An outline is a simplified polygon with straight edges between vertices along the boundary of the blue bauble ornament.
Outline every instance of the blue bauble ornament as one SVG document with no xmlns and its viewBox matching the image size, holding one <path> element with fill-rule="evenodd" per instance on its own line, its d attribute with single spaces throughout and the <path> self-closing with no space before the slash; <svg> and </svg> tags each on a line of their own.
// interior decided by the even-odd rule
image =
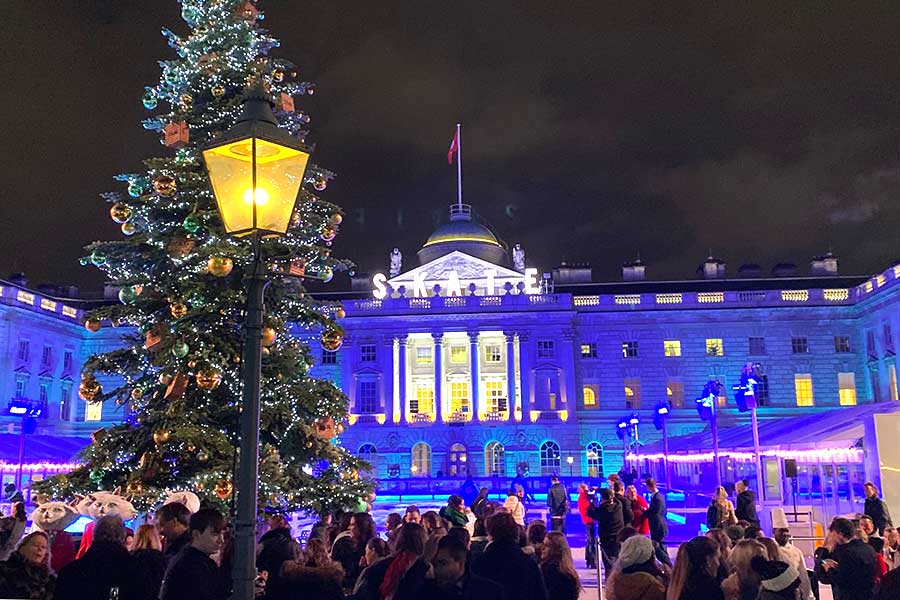
<svg viewBox="0 0 900 600">
<path fill-rule="evenodd" d="M 171 351 L 174 356 L 178 358 L 182 358 L 187 355 L 189 351 L 189 347 L 186 343 L 182 341 L 177 341 L 172 347 Z"/>
<path fill-rule="evenodd" d="M 107 259 L 106 255 L 100 250 L 94 250 L 91 255 L 90 260 L 93 265 L 98 267 L 106 263 Z"/>
<path fill-rule="evenodd" d="M 136 198 L 140 196 L 143 192 L 143 186 L 139 183 L 135 181 L 131 181 L 128 185 L 127 191 L 130 197 Z"/>
<path fill-rule="evenodd" d="M 195 6 L 187 5 L 183 7 L 181 15 L 183 20 L 189 25 L 192 26 L 196 25 L 197 22 L 201 15 L 199 10 Z"/>
<path fill-rule="evenodd" d="M 124 304 L 130 304 L 134 303 L 138 299 L 138 295 L 134 288 L 130 286 L 126 286 L 121 288 L 118 295 L 120 301 Z"/>
<path fill-rule="evenodd" d="M 329 283 L 333 279 L 334 275 L 333 269 L 329 266 L 325 266 L 322 271 L 322 281 L 325 283 Z"/>
<path fill-rule="evenodd" d="M 152 110 L 157 107 L 158 101 L 156 95 L 151 91 L 147 91 L 142 98 L 142 103 L 145 109 Z"/>
<path fill-rule="evenodd" d="M 82 266 L 87 266 L 90 262 L 90 261 L 87 257 L 83 257 L 79 259 L 79 264 Z"/>
</svg>

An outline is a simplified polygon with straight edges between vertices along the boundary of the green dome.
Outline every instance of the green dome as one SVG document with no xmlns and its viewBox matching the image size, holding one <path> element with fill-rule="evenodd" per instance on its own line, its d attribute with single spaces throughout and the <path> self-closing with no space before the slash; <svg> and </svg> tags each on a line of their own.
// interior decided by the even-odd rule
<svg viewBox="0 0 900 600">
<path fill-rule="evenodd" d="M 436 259 L 455 251 L 460 251 L 466 254 L 480 258 L 498 265 L 505 265 L 507 262 L 506 247 L 488 227 L 476 222 L 472 218 L 471 206 L 467 205 L 452 205 L 450 211 L 450 222 L 439 226 L 427 240 L 418 254 L 421 264 L 426 264 Z"/>
</svg>

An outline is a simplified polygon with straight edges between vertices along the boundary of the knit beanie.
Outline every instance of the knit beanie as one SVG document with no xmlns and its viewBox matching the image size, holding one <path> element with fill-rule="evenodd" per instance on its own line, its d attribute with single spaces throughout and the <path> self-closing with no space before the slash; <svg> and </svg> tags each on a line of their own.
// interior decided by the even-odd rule
<svg viewBox="0 0 900 600">
<path fill-rule="evenodd" d="M 619 557 L 620 567 L 624 569 L 634 565 L 640 565 L 650 560 L 654 555 L 654 551 L 652 543 L 650 539 L 643 535 L 635 535 L 625 540 L 622 545 L 620 550 Z"/>
<path fill-rule="evenodd" d="M 762 589 L 774 592 L 780 592 L 789 588 L 796 583 L 799 583 L 799 573 L 795 568 L 787 563 L 779 561 L 769 561 L 760 556 L 754 556 L 751 561 L 752 568 L 760 576 Z"/>
</svg>

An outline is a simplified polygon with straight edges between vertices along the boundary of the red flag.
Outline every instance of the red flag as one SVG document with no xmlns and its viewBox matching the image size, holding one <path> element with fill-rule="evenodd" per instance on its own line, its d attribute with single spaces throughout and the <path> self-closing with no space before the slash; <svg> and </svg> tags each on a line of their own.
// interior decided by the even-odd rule
<svg viewBox="0 0 900 600">
<path fill-rule="evenodd" d="M 459 129 L 457 129 L 449 148 L 447 157 L 448 159 L 448 164 L 453 164 L 453 154 L 459 152 Z"/>
</svg>

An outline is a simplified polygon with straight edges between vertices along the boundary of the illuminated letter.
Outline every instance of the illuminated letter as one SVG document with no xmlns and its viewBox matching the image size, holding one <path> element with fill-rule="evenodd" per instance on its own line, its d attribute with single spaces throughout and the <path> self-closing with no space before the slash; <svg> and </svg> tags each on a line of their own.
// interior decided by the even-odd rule
<svg viewBox="0 0 900 600">
<path fill-rule="evenodd" d="M 420 272 L 413 274 L 413 289 L 414 297 L 427 297 L 427 292 L 425 284 L 425 272 Z"/>
<path fill-rule="evenodd" d="M 448 296 L 462 296 L 463 294 L 461 288 L 460 281 L 458 275 L 454 270 L 449 273 L 448 284 Z"/>
<path fill-rule="evenodd" d="M 486 281 L 486 287 L 485 296 L 493 296 L 495 293 L 495 281 L 496 271 L 492 269 L 484 270 L 484 274 Z"/>
<path fill-rule="evenodd" d="M 377 299 L 384 299 L 386 296 L 386 287 L 385 285 L 387 280 L 385 275 L 381 273 L 376 273 L 373 277 L 372 281 L 375 288 L 373 291 L 373 296 Z"/>
<path fill-rule="evenodd" d="M 526 268 L 524 273 L 525 277 L 525 285 L 524 294 L 537 294 L 541 291 L 538 285 L 538 272 L 536 268 Z"/>
</svg>

